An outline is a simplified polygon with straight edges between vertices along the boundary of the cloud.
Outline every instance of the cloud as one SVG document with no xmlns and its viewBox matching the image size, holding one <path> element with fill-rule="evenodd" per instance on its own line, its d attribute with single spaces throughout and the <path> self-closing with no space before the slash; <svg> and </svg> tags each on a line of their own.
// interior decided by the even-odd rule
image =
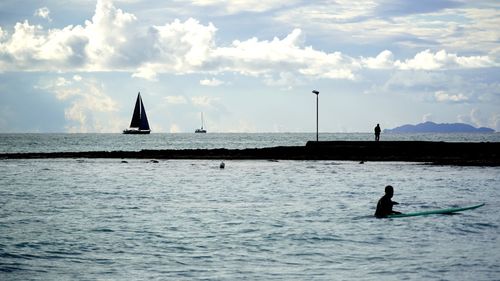
<svg viewBox="0 0 500 281">
<path fill-rule="evenodd" d="M 353 59 L 338 52 L 330 53 L 315 50 L 311 47 L 300 47 L 304 35 L 300 29 L 295 29 L 282 40 L 276 37 L 271 41 L 266 40 L 260 41 L 255 37 L 245 41 L 234 40 L 231 46 L 217 48 L 214 52 L 214 60 L 220 63 L 219 71 L 231 71 L 246 75 L 257 76 L 264 75 L 269 73 L 292 72 L 297 75 L 303 75 L 318 78 L 343 79 L 354 79 L 353 67 L 356 68 L 356 63 Z"/>
<path fill-rule="evenodd" d="M 336 44 L 342 43 L 372 45 L 398 45 L 402 47 L 419 49 L 433 47 L 456 51 L 491 53 L 500 53 L 500 48 L 497 43 L 500 33 L 498 26 L 500 15 L 498 11 L 498 4 L 488 1 L 477 4 L 465 1 L 398 1 L 389 0 L 375 1 L 371 0 L 355 1 L 323 1 L 319 3 L 314 1 L 279 11 L 275 17 L 276 21 L 312 31 L 319 35 L 334 36 Z"/>
<path fill-rule="evenodd" d="M 40 26 L 31 25 L 28 21 L 16 24 L 12 36 L 0 43 L 0 54 L 2 70 L 31 71 L 131 71 L 132 76 L 152 80 L 158 80 L 158 74 L 165 73 L 183 74 L 190 73 L 210 73 L 233 72 L 245 75 L 257 76 L 272 73 L 288 72 L 293 68 L 296 75 L 301 75 L 337 79 L 353 79 L 352 59 L 338 52 L 330 53 L 315 50 L 311 47 L 301 47 L 303 36 L 301 29 L 295 29 L 283 39 L 275 38 L 271 41 L 254 38 L 244 41 L 235 40 L 230 46 L 216 47 L 215 33 L 217 30 L 213 24 L 204 25 L 192 18 L 183 22 L 176 20 L 168 24 L 148 28 L 146 32 L 141 32 L 141 28 L 135 16 L 114 7 L 110 1 L 100 0 L 96 6 L 95 13 L 91 21 L 86 21 L 84 26 L 68 26 L 62 29 L 51 29 L 46 31 Z"/>
<path fill-rule="evenodd" d="M 27 20 L 22 23 L 16 23 L 13 34 L 10 36 L 4 36 L 4 40 L 7 37 L 7 41 L 0 42 L 0 58 L 2 70 L 27 71 L 50 71 L 65 70 L 75 68 L 77 69 L 82 67 L 85 60 L 83 59 L 86 55 L 82 46 L 89 40 L 82 35 L 81 28 L 76 28 L 69 26 L 61 30 L 50 31 L 44 34 L 43 28 L 38 25 L 30 25 Z"/>
<path fill-rule="evenodd" d="M 394 66 L 394 56 L 392 52 L 388 50 L 384 50 L 375 57 L 361 58 L 361 63 L 365 65 L 367 68 L 376 69 L 386 69 L 393 68 Z"/>
<path fill-rule="evenodd" d="M 110 1 L 100 0 L 97 3 L 95 13 L 91 21 L 86 21 L 84 26 L 67 26 L 61 29 L 50 29 L 46 31 L 39 25 L 32 25 L 26 20 L 21 23 L 16 23 L 12 35 L 0 43 L 0 58 L 4 63 L 4 68 L 20 71 L 86 71 L 123 70 L 133 65 L 132 61 L 137 54 L 136 43 L 130 44 L 130 38 L 128 34 L 133 33 L 137 30 L 133 24 L 136 19 L 134 15 L 126 13 L 114 7 Z"/>
<path fill-rule="evenodd" d="M 290 23 L 298 23 L 299 26 L 303 26 L 312 23 L 322 26 L 352 22 L 368 16 L 372 14 L 374 10 L 378 5 L 375 0 L 363 0 L 357 1 L 339 0 L 337 1 L 323 1 L 319 3 L 312 1 L 307 4 L 283 11 L 279 13 L 276 18 L 277 20 Z"/>
<path fill-rule="evenodd" d="M 187 99 L 183 96 L 167 96 L 166 95 L 165 100 L 168 104 L 185 104 L 187 103 Z"/>
<path fill-rule="evenodd" d="M 266 85 L 273 86 L 277 86 L 285 90 L 290 90 L 295 86 L 304 84 L 304 82 L 295 75 L 290 72 L 281 72 L 277 75 L 274 75 L 270 74 L 265 76 L 264 78 L 264 82 Z"/>
<path fill-rule="evenodd" d="M 429 113 L 425 114 L 422 117 L 422 121 L 424 122 L 433 121 L 434 119 L 434 118 L 433 114 Z"/>
<path fill-rule="evenodd" d="M 53 20 L 50 17 L 50 11 L 47 7 L 43 7 L 38 9 L 37 9 L 34 14 L 34 16 L 37 16 L 44 19 L 48 20 L 50 22 Z"/>
<path fill-rule="evenodd" d="M 30 24 L 27 20 L 17 23 L 11 35 L 0 29 L 0 71 L 46 71 L 63 72 L 118 71 L 129 72 L 133 77 L 156 81 L 161 74 L 180 74 L 199 73 L 213 75 L 228 72 L 249 76 L 260 77 L 269 85 L 285 86 L 300 83 L 301 79 L 332 79 L 355 80 L 359 77 L 358 72 L 364 69 L 439 70 L 452 69 L 494 67 L 499 65 L 494 58 L 484 55 L 462 56 L 442 50 L 434 53 L 429 49 L 417 53 L 413 58 L 396 60 L 393 53 L 386 49 L 374 57 L 363 57 L 355 58 L 337 51 L 323 51 L 304 45 L 305 37 L 303 30 L 296 28 L 282 38 L 275 37 L 271 40 L 263 40 L 255 37 L 245 40 L 235 40 L 228 45 L 218 45 L 216 37 L 217 28 L 211 23 L 205 25 L 193 18 L 182 21 L 177 19 L 170 23 L 145 27 L 135 15 L 116 8 L 110 0 L 98 0 L 93 17 L 82 25 L 70 25 L 65 27 L 45 30 L 42 26 Z M 349 1 L 336 1 L 333 6 L 327 5 L 326 12 L 336 6 L 344 9 L 345 13 L 337 12 L 333 14 L 352 20 L 370 13 L 377 4 L 372 1 L 365 1 L 363 6 Z M 195 5 L 221 5 L 242 7 L 252 2 L 229 2 L 222 4 L 210 0 L 200 1 L 191 2 Z M 329 14 L 320 11 L 318 6 L 309 6 L 312 20 L 329 20 Z M 203 85 L 218 86 L 221 81 L 215 79 L 209 80 L 205 79 L 199 82 Z M 264 10 L 282 6 L 279 1 L 270 1 Z"/>
<path fill-rule="evenodd" d="M 224 84 L 224 82 L 220 80 L 213 78 L 211 79 L 204 79 L 200 80 L 200 85 L 207 86 L 213 86 L 211 87 L 219 86 L 223 84 Z"/>
<path fill-rule="evenodd" d="M 431 0 L 409 1 L 399 1 L 381 0 L 379 4 L 376 9 L 376 13 L 383 16 L 391 17 L 405 15 L 430 13 L 462 6 L 463 3 L 456 1 L 443 0 L 437 1 Z"/>
<path fill-rule="evenodd" d="M 491 119 L 491 122 L 488 122 L 488 118 L 486 118 L 481 110 L 477 108 L 473 108 L 467 115 L 461 115 L 457 116 L 457 120 L 460 122 L 471 124 L 477 127 L 483 127 L 496 126 L 496 119 L 494 118 L 498 116 L 493 115 Z M 494 128 L 497 129 L 496 127 Z"/>
<path fill-rule="evenodd" d="M 458 94 L 450 94 L 444 91 L 438 91 L 436 92 L 435 93 L 435 97 L 436 101 L 441 102 L 455 102 L 455 103 L 459 102 L 463 102 L 468 100 L 468 97 L 460 93 Z"/>
<path fill-rule="evenodd" d="M 448 53 L 444 50 L 433 53 L 428 49 L 415 55 L 415 57 L 404 61 L 405 62 L 396 61 L 394 65 L 403 70 L 409 69 L 422 70 L 440 70 L 444 69 L 467 68 L 477 68 L 498 66 L 499 65 L 487 56 L 472 56 L 466 57 L 455 54 Z"/>
<path fill-rule="evenodd" d="M 215 102 L 219 100 L 220 99 L 216 97 L 204 96 L 194 96 L 196 97 L 192 97 L 191 100 L 192 104 L 197 106 L 204 107 L 208 107 L 213 105 L 214 103 Z"/>
<path fill-rule="evenodd" d="M 161 26 L 154 26 L 149 29 L 147 42 L 151 42 L 151 45 L 141 47 L 146 49 L 150 57 L 143 60 L 138 67 L 138 70 L 131 76 L 152 80 L 157 80 L 158 73 L 167 73 L 184 74 L 203 71 L 204 64 L 208 62 L 210 54 L 214 48 L 215 44 L 215 33 L 217 29 L 210 23 L 206 26 L 202 25 L 196 20 L 191 18 L 183 22 L 178 19 L 171 23 Z"/>
<path fill-rule="evenodd" d="M 398 60 L 394 61 L 394 56 L 392 52 L 388 50 L 383 51 L 375 57 L 360 58 L 360 63 L 365 67 L 371 69 L 390 69 L 413 70 L 438 70 L 457 69 L 480 68 L 500 66 L 500 65 L 488 56 L 461 56 L 441 50 L 435 53 L 428 49 L 416 54 L 413 58 L 402 61 Z"/>
<path fill-rule="evenodd" d="M 51 93 L 59 100 L 68 105 L 64 111 L 65 118 L 67 122 L 66 130 L 73 133 L 94 132 L 107 132 L 120 130 L 120 125 L 124 123 L 115 117 L 112 113 L 116 112 L 118 108 L 117 103 L 112 98 L 105 94 L 102 89 L 96 81 L 89 80 L 84 82 L 77 86 L 73 85 L 73 81 L 82 82 L 82 80 L 70 80 L 63 77 L 58 77 L 55 79 L 46 81 L 34 87 Z M 104 123 L 100 120 L 106 120 Z"/>
<path fill-rule="evenodd" d="M 283 0 L 269 0 L 265 1 L 257 0 L 235 1 L 206 0 L 191 0 L 187 2 L 189 2 L 193 5 L 197 6 L 206 7 L 215 7 L 219 10 L 223 10 L 227 14 L 235 14 L 243 12 L 264 12 L 279 8 L 285 6 L 289 6 L 294 4 L 298 2 L 297 0 L 281 1 Z"/>
</svg>

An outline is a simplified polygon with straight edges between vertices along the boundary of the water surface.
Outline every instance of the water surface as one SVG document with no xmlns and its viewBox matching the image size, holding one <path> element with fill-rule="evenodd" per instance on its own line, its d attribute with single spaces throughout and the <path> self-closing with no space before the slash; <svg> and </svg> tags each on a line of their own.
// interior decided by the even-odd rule
<svg viewBox="0 0 500 281">
<path fill-rule="evenodd" d="M 153 133 L 149 135 L 97 134 L 0 134 L 0 153 L 29 152 L 66 152 L 89 151 L 139 151 L 143 149 L 202 149 L 221 148 L 232 149 L 255 148 L 282 146 L 303 146 L 310 140 L 315 140 L 317 135 L 310 133 L 263 133 L 259 134 L 239 133 L 215 133 L 199 134 L 189 133 L 167 134 L 157 134 Z M 459 142 L 500 142 L 500 133 L 482 134 L 477 133 L 455 134 L 430 134 L 381 134 L 381 141 L 436 141 Z M 318 138 L 323 141 L 372 141 L 374 138 L 373 134 L 365 133 L 321 133 Z"/>
<path fill-rule="evenodd" d="M 500 169 L 495 167 L 462 167 L 436 166 L 391 162 L 362 164 L 340 161 L 225 161 L 227 167 L 221 171 L 218 160 L 160 160 L 157 164 L 147 160 L 91 159 L 44 159 L 40 160 L 0 160 L 0 280 L 344 280 L 496 280 L 500 275 L 499 217 L 500 209 Z M 387 183 L 395 187 L 395 200 L 401 203 L 397 208 L 403 212 L 486 203 L 484 207 L 454 215 L 439 215 L 394 219 L 376 219 L 372 217 L 376 203 Z"/>
</svg>

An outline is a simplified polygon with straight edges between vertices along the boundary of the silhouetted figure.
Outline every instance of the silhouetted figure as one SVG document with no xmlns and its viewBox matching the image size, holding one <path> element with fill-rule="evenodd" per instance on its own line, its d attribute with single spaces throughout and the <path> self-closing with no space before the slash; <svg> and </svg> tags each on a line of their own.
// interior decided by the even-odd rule
<svg viewBox="0 0 500 281">
<path fill-rule="evenodd" d="M 375 135 L 375 141 L 379 141 L 380 137 L 381 130 L 379 125 L 378 123 L 374 129 Z"/>
<path fill-rule="evenodd" d="M 381 218 L 386 217 L 391 214 L 401 214 L 400 212 L 394 211 L 393 210 L 393 205 L 395 205 L 400 204 L 396 202 L 391 200 L 393 196 L 394 191 L 392 186 L 389 185 L 385 187 L 385 195 L 378 201 L 376 210 L 375 215 L 377 218 Z"/>
<path fill-rule="evenodd" d="M 220 169 L 224 169 L 225 167 L 225 163 L 223 162 L 221 162 L 219 167 Z"/>
</svg>

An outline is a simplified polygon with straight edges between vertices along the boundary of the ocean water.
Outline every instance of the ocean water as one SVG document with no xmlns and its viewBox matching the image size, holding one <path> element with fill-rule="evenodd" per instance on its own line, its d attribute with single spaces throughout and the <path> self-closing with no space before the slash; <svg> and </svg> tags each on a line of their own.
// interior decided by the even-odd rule
<svg viewBox="0 0 500 281">
<path fill-rule="evenodd" d="M 500 167 L 484 167 L 433 166 L 399 162 L 306 161 L 248 161 L 224 160 L 227 168 L 219 169 L 220 160 L 56 159 L 0 160 L 0 280 L 498 280 L 500 255 Z M 438 215 L 393 219 L 376 219 L 372 215 L 386 184 L 394 185 L 395 191 L 394 200 L 400 202 L 396 209 L 405 212 L 486 203 L 484 207 L 453 215 Z M 79 138 L 102 138 L 82 135 L 62 144 L 57 143 L 59 136 L 42 135 L 48 139 L 46 151 L 79 147 L 68 144 Z M 93 147 L 107 147 L 107 143 L 95 143 Z M 83 146 L 80 150 L 87 150 L 87 140 Z M 18 145 L 26 146 L 26 140 Z"/>
<path fill-rule="evenodd" d="M 282 146 L 300 146 L 305 145 L 307 141 L 316 139 L 316 135 L 312 133 L 257 133 L 253 134 L 243 133 L 209 133 L 205 134 L 183 133 L 170 134 L 164 133 L 153 134 L 147 135 L 99 134 L 0 134 L 0 153 L 26 152 L 109 151 L 121 150 L 126 151 L 138 151 L 144 149 L 200 149 L 223 148 L 232 149 L 255 148 Z M 500 142 L 500 133 L 480 134 L 439 134 L 427 133 L 425 134 L 381 134 L 381 141 L 437 141 L 460 142 Z M 374 139 L 373 133 L 321 133 L 318 138 L 323 141 L 370 141 Z"/>
</svg>

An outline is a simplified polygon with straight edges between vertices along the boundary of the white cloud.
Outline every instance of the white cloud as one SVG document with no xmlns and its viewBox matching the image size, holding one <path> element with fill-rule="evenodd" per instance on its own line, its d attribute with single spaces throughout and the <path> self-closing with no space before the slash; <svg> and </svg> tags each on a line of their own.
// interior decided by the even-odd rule
<svg viewBox="0 0 500 281">
<path fill-rule="evenodd" d="M 360 63 L 365 67 L 371 69 L 390 69 L 413 70 L 436 70 L 457 69 L 494 67 L 500 65 L 488 56 L 460 56 L 456 54 L 449 53 L 444 50 L 441 50 L 435 53 L 428 49 L 416 54 L 413 58 L 402 61 L 398 60 L 394 61 L 394 56 L 392 52 L 388 50 L 384 50 L 374 58 L 372 57 L 365 58 L 361 56 Z"/>
<path fill-rule="evenodd" d="M 429 113 L 425 114 L 424 114 L 422 118 L 422 121 L 425 122 L 431 121 L 431 123 L 434 119 L 433 114 Z"/>
<path fill-rule="evenodd" d="M 185 104 L 187 103 L 187 99 L 183 96 L 167 96 L 166 95 L 165 100 L 168 104 Z"/>
<path fill-rule="evenodd" d="M 441 102 L 463 102 L 468 100 L 468 97 L 460 93 L 458 94 L 450 94 L 444 91 L 439 91 L 435 92 L 435 97 L 436 101 Z"/>
<path fill-rule="evenodd" d="M 69 102 L 69 106 L 64 111 L 67 124 L 66 128 L 68 132 L 108 132 L 119 131 L 123 122 L 115 118 L 112 114 L 117 111 L 118 107 L 117 103 L 110 97 L 104 93 L 97 81 L 87 80 L 82 84 L 77 87 L 73 86 L 72 81 L 62 77 L 55 78 L 57 79 L 47 81 L 34 87 L 45 90 L 51 93 L 58 99 L 64 101 Z M 103 122 L 100 120 L 107 120 Z"/>
<path fill-rule="evenodd" d="M 217 29 L 211 22 L 205 25 L 192 17 L 185 21 L 175 20 L 168 24 L 144 27 L 136 16 L 115 7 L 110 0 L 98 0 L 93 17 L 83 25 L 71 26 L 60 29 L 45 30 L 42 26 L 32 25 L 27 21 L 15 25 L 13 32 L 10 36 L 0 28 L 3 37 L 0 41 L 0 71 L 123 71 L 132 73 L 133 77 L 157 81 L 160 74 L 176 74 L 201 73 L 213 75 L 225 72 L 230 72 L 263 78 L 266 84 L 283 86 L 292 85 L 303 78 L 312 79 L 334 79 L 355 80 L 359 71 L 365 68 L 372 69 L 433 70 L 491 67 L 499 65 L 494 58 L 483 55 L 471 56 L 462 56 L 442 50 L 434 53 L 430 50 L 419 52 L 411 59 L 395 60 L 394 54 L 386 49 L 375 57 L 366 57 L 354 58 L 340 52 L 330 52 L 317 50 L 311 46 L 304 46 L 305 39 L 303 31 L 297 28 L 283 38 L 276 37 L 271 40 L 262 40 L 255 37 L 243 41 L 235 40 L 229 45 L 217 45 L 216 35 Z M 365 15 L 377 7 L 374 1 L 366 1 L 361 4 L 348 1 L 337 1 L 331 6 L 327 6 L 326 12 L 338 7 L 346 11 L 332 13 L 336 20 L 353 19 Z M 195 1 L 194 5 L 234 5 L 242 7 L 250 3 L 254 6 L 259 6 L 254 2 L 229 2 L 222 4 L 209 0 L 203 1 Z M 320 11 L 319 6 L 313 6 L 309 12 L 313 20 L 325 20 L 329 13 Z M 221 81 L 204 79 L 199 82 L 203 85 L 220 85 Z M 266 4 L 265 10 L 283 5 L 276 0 Z"/>
<path fill-rule="evenodd" d="M 45 19 L 50 22 L 53 20 L 50 17 L 50 11 L 47 7 L 43 7 L 38 9 L 37 9 L 34 14 L 34 16 L 37 16 Z"/>
<path fill-rule="evenodd" d="M 289 72 L 293 71 L 297 75 L 303 75 L 318 78 L 345 79 L 354 79 L 353 69 L 357 67 L 355 60 L 338 52 L 330 53 L 315 50 L 311 47 L 301 47 L 300 45 L 303 40 L 303 32 L 299 29 L 294 29 L 291 33 L 281 40 L 275 37 L 272 41 L 263 40 L 259 41 L 256 37 L 245 41 L 234 41 L 231 46 L 217 48 L 214 52 L 214 59 L 221 65 L 219 71 L 231 71 L 246 75 L 258 76 L 270 73 Z"/>
<path fill-rule="evenodd" d="M 22 23 L 17 23 L 14 27 L 14 31 L 11 36 L 6 39 L 8 40 L 0 43 L 0 58 L 3 62 L 3 70 L 15 70 L 19 71 L 26 70 L 39 71 L 46 70 L 50 71 L 55 70 L 66 69 L 71 66 L 78 66 L 78 58 L 84 55 L 78 46 L 85 43 L 86 39 L 80 34 L 80 29 L 69 26 L 61 30 L 54 30 L 44 33 L 43 28 L 39 26 L 30 25 L 27 20 Z"/>
<path fill-rule="evenodd" d="M 466 57 L 455 54 L 448 53 L 444 50 L 433 53 L 428 49 L 415 55 L 414 59 L 405 60 L 404 62 L 396 61 L 395 65 L 401 69 L 431 70 L 461 68 L 476 68 L 497 66 L 498 64 L 487 56 L 472 56 Z"/>
<path fill-rule="evenodd" d="M 277 15 L 277 20 L 289 23 L 295 23 L 302 26 L 312 23 L 320 26 L 331 25 L 335 25 L 342 26 L 342 23 L 352 22 L 361 17 L 365 17 L 373 13 L 373 11 L 378 5 L 374 0 L 360 0 L 358 1 L 342 0 L 323 2 L 319 3 L 312 1 L 305 5 L 283 11 Z"/>
<path fill-rule="evenodd" d="M 306 30 L 315 32 L 319 36 L 331 36 L 337 42 L 352 44 L 357 44 L 386 46 L 395 44 L 405 48 L 422 49 L 432 45 L 445 50 L 499 55 L 500 48 L 497 42 L 500 37 L 500 31 L 498 27 L 500 22 L 499 5 L 493 1 L 487 1 L 483 3 L 475 1 L 444 1 L 431 6 L 427 3 L 415 1 L 373 1 L 369 0 L 355 1 L 343 1 L 323 1 L 319 3 L 312 1 L 287 9 L 279 11 L 275 16 L 275 20 L 288 25 L 300 27 Z"/>
<path fill-rule="evenodd" d="M 159 73 L 173 73 L 177 74 L 234 72 L 246 75 L 258 76 L 267 74 L 293 71 L 295 75 L 303 75 L 321 78 L 354 79 L 353 67 L 355 60 L 338 52 L 330 53 L 315 50 L 311 47 L 301 47 L 303 36 L 301 29 L 295 29 L 283 39 L 275 38 L 271 41 L 254 38 L 244 41 L 235 40 L 230 46 L 218 47 L 215 43 L 215 34 L 217 30 L 211 23 L 204 25 L 192 18 L 183 22 L 176 20 L 169 24 L 151 27 L 146 33 L 141 32 L 136 16 L 124 12 L 114 7 L 110 1 L 99 0 L 92 21 L 86 21 L 85 26 L 68 26 L 63 29 L 53 29 L 46 31 L 40 26 L 31 25 L 28 21 L 16 24 L 13 35 L 6 41 L 0 43 L 0 53 L 4 56 L 3 70 L 58 71 L 133 71 L 132 76 L 156 81 Z"/>
<path fill-rule="evenodd" d="M 209 6 L 216 7 L 223 10 L 228 14 L 235 14 L 243 12 L 263 12 L 279 8 L 285 6 L 289 6 L 295 4 L 298 0 L 281 1 L 283 0 L 269 0 L 265 1 L 257 0 L 235 0 L 231 1 L 209 0 L 191 0 L 189 1 L 192 5 L 205 7 Z"/>
<path fill-rule="evenodd" d="M 180 72 L 190 72 L 195 68 L 201 66 L 207 59 L 211 51 L 214 47 L 214 38 L 216 29 L 211 22 L 206 26 L 202 25 L 196 20 L 191 18 L 183 22 L 176 20 L 170 24 L 162 26 L 155 26 L 153 32 L 158 44 L 161 58 L 168 60 L 163 66 L 172 65 L 169 69 Z"/>
<path fill-rule="evenodd" d="M 384 69 L 393 68 L 394 66 L 394 56 L 392 52 L 388 50 L 385 50 L 380 53 L 374 58 L 373 57 L 365 58 L 361 57 L 361 61 L 367 68 L 376 69 Z"/>
<path fill-rule="evenodd" d="M 491 118 L 490 122 L 488 122 L 488 118 L 484 116 L 483 112 L 481 112 L 481 110 L 477 108 L 473 108 L 469 113 L 465 115 L 461 115 L 457 116 L 457 120 L 460 122 L 471 124 L 477 127 L 486 127 L 493 126 L 497 131 L 496 124 L 496 117 L 494 114 Z"/>
<path fill-rule="evenodd" d="M 264 78 L 264 82 L 266 85 L 273 86 L 277 86 L 285 90 L 291 90 L 294 86 L 298 85 L 302 85 L 304 82 L 295 75 L 289 72 L 280 72 L 277 76 L 273 75 L 265 75 Z"/>
<path fill-rule="evenodd" d="M 222 85 L 224 82 L 215 78 L 211 78 L 213 79 L 204 79 L 200 80 L 200 85 L 207 86 L 213 86 L 213 87 Z"/>
<path fill-rule="evenodd" d="M 157 63 L 149 63 L 145 62 L 142 66 L 138 67 L 137 71 L 132 74 L 132 77 L 141 78 L 147 80 L 154 81 L 158 81 L 158 72 L 162 69 L 162 65 Z"/>
<path fill-rule="evenodd" d="M 194 96 L 196 97 L 192 97 L 191 100 L 192 104 L 203 107 L 208 107 L 214 105 L 212 104 L 220 99 L 216 97 L 204 96 Z"/>
</svg>

